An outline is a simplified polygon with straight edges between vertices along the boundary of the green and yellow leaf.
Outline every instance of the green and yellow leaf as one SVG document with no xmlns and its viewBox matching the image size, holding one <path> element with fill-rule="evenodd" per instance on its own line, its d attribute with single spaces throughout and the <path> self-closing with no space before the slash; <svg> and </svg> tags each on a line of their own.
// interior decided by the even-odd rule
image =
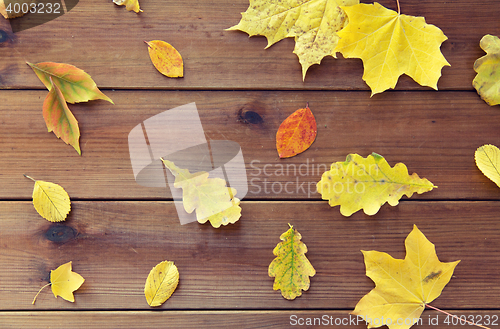
<svg viewBox="0 0 500 329">
<path fill-rule="evenodd" d="M 333 207 L 339 205 L 341 214 L 348 217 L 362 208 L 367 215 L 373 215 L 377 213 L 381 206 L 387 202 L 392 206 L 396 206 L 403 195 L 410 197 L 415 193 L 420 194 L 432 190 L 435 186 L 426 179 L 422 179 L 415 173 L 410 176 L 406 166 L 402 163 L 398 163 L 392 168 L 382 156 L 372 152 L 366 159 L 357 154 L 349 154 L 344 162 L 333 163 L 330 170 L 325 172 L 316 187 L 323 199 L 329 201 L 329 205 Z"/>
<path fill-rule="evenodd" d="M 500 151 L 497 147 L 493 145 L 488 144 L 480 147 L 476 150 L 475 155 L 475 161 L 477 166 L 483 174 L 500 187 Z"/>
<path fill-rule="evenodd" d="M 90 100 L 102 99 L 114 103 L 111 99 L 102 93 L 97 87 L 95 83 L 90 76 L 82 70 L 72 65 L 59 63 L 45 62 L 36 64 L 27 63 L 34 71 L 39 78 L 50 92 L 52 85 L 50 78 L 52 78 L 53 82 L 60 90 L 63 95 L 65 100 L 70 103 L 86 102 Z"/>
<path fill-rule="evenodd" d="M 150 272 L 147 278 L 144 291 L 147 302 L 150 306 L 160 306 L 174 293 L 179 281 L 179 273 L 177 268 L 172 261 L 163 261 L 155 266 Z"/>
<path fill-rule="evenodd" d="M 358 302 L 352 314 L 360 316 L 369 323 L 368 328 L 374 328 L 386 325 L 391 329 L 407 329 L 417 322 L 427 304 L 436 299 L 450 280 L 457 265 L 460 261 L 445 263 L 440 261 L 436 254 L 435 247 L 415 225 L 412 231 L 405 240 L 406 254 L 405 259 L 395 259 L 386 253 L 375 251 L 362 251 L 366 268 L 366 275 L 373 280 L 376 286 Z"/>
<path fill-rule="evenodd" d="M 60 222 L 65 220 L 71 209 L 71 204 L 69 196 L 65 190 L 60 185 L 48 182 L 37 180 L 25 175 L 28 178 L 35 182 L 33 193 L 33 203 L 36 210 L 42 217 L 52 222 Z"/>
<path fill-rule="evenodd" d="M 345 28 L 338 32 L 340 39 L 335 50 L 342 53 L 345 58 L 361 58 L 364 65 L 363 79 L 370 87 L 373 95 L 395 87 L 400 75 L 406 74 L 422 86 L 428 86 L 437 90 L 437 83 L 441 75 L 442 66 L 450 66 L 440 51 L 440 44 L 448 39 L 438 27 L 426 23 L 424 18 L 404 15 L 388 9 L 376 2 L 372 4 L 360 4 L 343 8 L 347 14 L 349 22 Z"/>
<path fill-rule="evenodd" d="M 285 299 L 292 300 L 301 295 L 303 290 L 307 291 L 310 285 L 310 281 L 309 277 L 313 277 L 317 273 L 305 255 L 307 248 L 305 244 L 301 241 L 301 234 L 289 224 L 291 228 L 280 236 L 281 242 L 274 248 L 273 253 L 276 257 L 269 266 L 268 273 L 270 277 L 275 277 L 273 288 L 275 290 L 281 290 L 282 295 Z"/>
<path fill-rule="evenodd" d="M 49 133 L 53 131 L 55 135 L 66 143 L 74 147 L 77 152 L 81 155 L 81 151 L 79 145 L 79 140 L 80 134 L 78 122 L 68 107 L 63 95 L 57 86 L 53 82 L 52 77 L 48 77 L 52 84 L 51 88 L 43 103 L 43 116 Z"/>
<path fill-rule="evenodd" d="M 474 64 L 474 69 L 477 73 L 477 74 L 473 81 L 473 86 L 484 101 L 491 106 L 500 104 L 500 40 L 497 36 L 489 35 L 485 35 L 480 42 L 480 47 L 488 54 L 476 60 Z"/>
<path fill-rule="evenodd" d="M 209 174 L 203 171 L 191 174 L 187 169 L 178 168 L 173 162 L 162 159 L 163 163 L 170 171 L 175 176 L 174 187 L 183 189 L 183 206 L 187 213 L 191 213 L 196 210 L 197 221 L 202 224 L 209 221 L 213 227 L 217 228 L 222 225 L 233 224 L 241 217 L 241 209 L 239 206 L 240 200 L 235 197 L 237 191 L 233 188 L 227 187 L 225 180 L 218 178 L 208 178 Z"/>
<path fill-rule="evenodd" d="M 359 0 L 270 0 L 250 0 L 249 8 L 242 14 L 242 18 L 239 23 L 227 30 L 240 30 L 247 33 L 251 36 L 262 35 L 267 38 L 268 44 L 266 48 L 283 39 L 289 37 L 295 37 L 295 47 L 294 52 L 298 57 L 302 67 L 302 74 L 304 80 L 308 69 L 312 64 L 319 64 L 325 56 L 332 56 L 336 58 L 335 48 L 339 39 L 337 34 L 347 23 L 346 15 L 340 6 L 349 6 L 359 3 Z"/>
</svg>

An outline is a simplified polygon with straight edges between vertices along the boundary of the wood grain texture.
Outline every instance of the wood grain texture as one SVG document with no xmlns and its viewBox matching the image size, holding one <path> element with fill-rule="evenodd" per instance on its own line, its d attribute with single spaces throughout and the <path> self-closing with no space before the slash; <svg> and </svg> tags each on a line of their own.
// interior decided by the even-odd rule
<svg viewBox="0 0 500 329">
<path fill-rule="evenodd" d="M 265 50 L 268 41 L 263 37 L 251 37 L 242 32 L 224 30 L 239 23 L 242 13 L 248 6 L 248 0 L 188 1 L 148 1 L 140 4 L 144 12 L 138 15 L 108 2 L 97 0 L 80 1 L 73 10 L 54 20 L 34 28 L 17 33 L 15 41 L 0 46 L 0 88 L 44 88 L 24 61 L 36 62 L 49 61 L 73 64 L 89 73 L 100 87 L 106 89 L 132 88 L 167 89 L 251 89 L 365 90 L 369 89 L 361 79 L 363 73 L 361 61 L 357 59 L 344 60 L 331 57 L 325 58 L 320 66 L 315 65 L 309 70 L 306 80 L 302 81 L 301 69 L 296 55 L 292 53 L 295 42 L 290 38 L 282 41 Z M 480 38 L 486 34 L 498 34 L 498 1 L 486 0 L 473 4 L 466 0 L 442 1 L 422 0 L 402 2 L 402 12 L 407 15 L 424 16 L 429 24 L 437 25 L 449 38 L 442 46 L 442 52 L 452 66 L 444 68 L 438 87 L 443 90 L 472 90 L 472 80 L 475 75 L 472 67 L 475 60 L 484 54 L 479 45 Z M 169 79 L 156 72 L 148 57 L 147 48 L 143 40 L 161 39 L 173 45 L 183 56 L 185 64 L 185 79 Z M 397 90 L 430 90 L 403 76 L 397 86 Z M 380 0 L 382 5 L 395 10 L 396 5 L 394 0 Z"/>
<path fill-rule="evenodd" d="M 4 329 L 17 329 L 21 327 L 28 327 L 34 329 L 50 328 L 99 329 L 107 327 L 121 329 L 166 328 L 247 328 L 295 328 L 336 327 L 358 329 L 365 329 L 366 325 L 362 319 L 348 314 L 348 311 L 327 310 L 317 311 L 302 311 L 298 310 L 288 311 L 165 311 L 124 311 L 110 312 L 104 311 L 72 312 L 70 317 L 68 312 L 55 311 L 39 312 L 0 312 L 0 321 Z M 425 311 L 417 328 L 428 329 L 434 329 L 438 326 L 447 327 L 474 328 L 474 327 L 454 322 L 450 324 L 445 323 L 447 316 L 435 311 Z M 448 310 L 453 314 L 468 319 L 473 319 L 484 324 L 494 322 L 493 329 L 499 323 L 498 318 L 500 314 L 498 311 L 464 311 Z M 449 321 L 458 321 L 450 318 Z"/>
<path fill-rule="evenodd" d="M 369 98 L 369 92 L 294 92 L 154 91 L 123 91 L 107 92 L 116 105 L 101 101 L 69 105 L 80 124 L 82 157 L 46 129 L 41 111 L 46 91 L 1 91 L 0 96 L 0 147 L 2 154 L 0 161 L 0 199 L 30 199 L 32 191 L 32 182 L 22 177 L 23 173 L 41 180 L 51 181 L 63 186 L 73 199 L 162 199 L 171 197 L 169 188 L 144 188 L 134 181 L 128 143 L 128 136 L 132 128 L 149 118 L 172 108 L 195 101 L 207 140 L 232 140 L 241 146 L 245 163 L 249 188 L 246 199 L 321 199 L 314 186 L 333 162 L 344 161 L 347 154 L 357 153 L 365 157 L 373 152 L 383 155 L 392 167 L 399 162 L 405 163 L 410 174 L 414 172 L 434 183 L 439 188 L 428 193 L 413 196 L 417 199 L 499 199 L 499 189 L 478 170 L 474 162 L 474 152 L 478 147 L 488 143 L 500 146 L 500 140 L 497 135 L 500 119 L 498 108 L 488 106 L 473 92 L 388 92 L 377 98 Z M 317 120 L 318 134 L 316 140 L 306 152 L 288 159 L 279 159 L 275 144 L 276 131 L 283 119 L 308 102 Z M 175 143 L 174 135 L 164 143 Z M 259 121 L 248 114 L 258 116 Z"/>
<path fill-rule="evenodd" d="M 358 212 L 349 218 L 342 217 L 337 209 L 320 202 L 242 202 L 242 217 L 236 224 L 218 229 L 196 223 L 180 225 L 172 202 L 101 202 L 74 202 L 67 221 L 60 224 L 51 223 L 39 217 L 30 202 L 0 202 L 0 264 L 0 310 L 149 310 L 143 291 L 146 278 L 152 267 L 164 260 L 174 261 L 180 272 L 180 284 L 170 299 L 158 309 L 179 310 L 268 310 L 353 309 L 359 299 L 375 286 L 366 275 L 361 250 L 376 250 L 386 252 L 396 258 L 405 258 L 404 241 L 415 223 L 436 247 L 439 260 L 446 262 L 461 260 L 450 282 L 432 305 L 452 309 L 490 309 L 500 304 L 500 272 L 497 260 L 500 256 L 500 224 L 496 215 L 500 210 L 499 202 L 403 202 L 397 207 L 383 207 L 377 215 L 370 217 Z M 268 267 L 274 257 L 272 251 L 279 241 L 279 235 L 288 229 L 288 223 L 292 224 L 302 235 L 308 250 L 307 256 L 317 271 L 307 292 L 292 302 L 282 298 L 280 292 L 272 290 L 273 278 L 268 277 Z M 75 294 L 75 304 L 56 298 L 47 289 L 39 295 L 35 306 L 31 302 L 39 288 L 46 283 L 50 270 L 68 261 L 73 261 L 73 269 L 87 280 Z"/>
</svg>

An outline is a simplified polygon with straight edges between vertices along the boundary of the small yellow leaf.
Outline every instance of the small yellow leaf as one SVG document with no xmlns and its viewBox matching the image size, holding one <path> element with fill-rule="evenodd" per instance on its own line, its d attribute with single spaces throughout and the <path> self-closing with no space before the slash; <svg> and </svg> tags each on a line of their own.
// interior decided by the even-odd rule
<svg viewBox="0 0 500 329">
<path fill-rule="evenodd" d="M 477 74 L 473 81 L 473 86 L 484 101 L 491 106 L 500 104 L 500 40 L 497 36 L 489 35 L 485 35 L 480 42 L 480 47 L 488 54 L 476 60 L 474 64 L 474 69 L 477 73 Z"/>
<path fill-rule="evenodd" d="M 460 261 L 446 263 L 439 261 L 434 246 L 415 225 L 412 231 L 405 240 L 406 254 L 405 260 L 395 259 L 386 253 L 375 251 L 362 251 L 366 268 L 366 275 L 373 280 L 376 286 L 358 302 L 352 314 L 360 316 L 369 323 L 368 328 L 374 328 L 386 325 L 391 329 L 407 329 L 417 322 L 426 305 L 436 299 L 452 277 L 455 268 Z"/>
<path fill-rule="evenodd" d="M 394 88 L 400 75 L 406 74 L 422 86 L 427 86 L 437 89 L 437 83 L 441 75 L 442 66 L 450 66 L 440 51 L 440 44 L 448 39 L 438 27 L 426 23 L 424 18 L 404 15 L 388 9 L 376 2 L 372 4 L 359 4 L 352 6 L 342 7 L 348 16 L 349 22 L 345 28 L 338 32 L 340 39 L 335 50 L 342 53 L 345 58 L 362 58 L 364 67 L 363 79 L 368 84 L 372 91 L 372 95 L 382 92 L 390 88 Z"/>
<path fill-rule="evenodd" d="M 488 144 L 480 147 L 476 150 L 475 155 L 475 161 L 477 166 L 486 177 L 487 177 L 500 187 L 500 151 L 497 147 L 493 145 Z"/>
<path fill-rule="evenodd" d="M 155 266 L 150 272 L 147 278 L 144 291 L 147 302 L 150 306 L 159 306 L 165 302 L 174 292 L 179 282 L 179 273 L 177 268 L 172 261 L 163 261 Z"/>
<path fill-rule="evenodd" d="M 161 159 L 165 165 L 175 177 L 174 188 L 183 188 L 183 205 L 187 213 L 191 213 L 196 210 L 197 221 L 202 224 L 209 221 L 214 228 L 218 228 L 222 225 L 234 224 L 241 216 L 241 207 L 239 207 L 240 200 L 235 197 L 237 191 L 233 188 L 227 187 L 225 180 L 218 178 L 208 178 L 209 174 L 203 171 L 191 174 L 188 169 L 182 169 L 178 167 L 172 162 L 167 160 Z"/>
<path fill-rule="evenodd" d="M 10 18 L 9 17 L 6 11 L 6 9 L 5 5 L 4 0 L 0 0 L 0 14 L 6 19 Z"/>
<path fill-rule="evenodd" d="M 71 261 L 67 263 L 60 266 L 55 270 L 52 270 L 50 277 L 52 291 L 55 297 L 60 296 L 67 301 L 74 302 L 74 297 L 73 292 L 79 288 L 85 281 L 83 277 L 79 274 L 75 272 L 72 272 L 72 263 Z"/>
<path fill-rule="evenodd" d="M 120 5 L 125 5 L 127 11 L 133 11 L 137 13 L 142 12 L 143 12 L 140 8 L 139 1 L 137 0 L 113 0 L 113 2 L 117 5 L 122 6 Z"/>
<path fill-rule="evenodd" d="M 291 228 L 280 236 L 281 242 L 274 248 L 273 253 L 276 257 L 269 266 L 268 273 L 270 277 L 275 277 L 273 288 L 275 290 L 280 289 L 284 298 L 290 300 L 294 299 L 302 294 L 302 290 L 307 291 L 310 285 L 310 281 L 309 277 L 313 277 L 316 273 L 314 268 L 306 257 L 307 247 L 301 240 L 301 235 L 298 231 L 293 229 L 293 226 L 289 224 Z"/>
<path fill-rule="evenodd" d="M 435 186 L 426 179 L 422 179 L 415 173 L 410 176 L 406 166 L 402 163 L 398 163 L 392 169 L 383 156 L 373 153 L 365 159 L 357 154 L 349 154 L 344 162 L 333 163 L 330 171 L 325 172 L 316 187 L 324 200 L 328 200 L 331 207 L 339 205 L 341 214 L 348 217 L 362 208 L 367 215 L 373 215 L 377 213 L 381 206 L 387 202 L 392 206 L 396 206 L 403 195 L 411 197 L 415 192 L 419 194 L 432 190 Z"/>
<path fill-rule="evenodd" d="M 149 42 L 145 41 L 148 46 L 148 51 L 152 62 L 155 67 L 159 72 L 168 77 L 175 78 L 179 77 L 183 77 L 183 61 L 181 56 L 179 52 L 172 46 L 168 43 L 160 40 L 154 40 Z"/>
<path fill-rule="evenodd" d="M 30 177 L 25 175 L 26 177 L 35 181 L 33 193 L 33 204 L 38 213 L 44 218 L 52 222 L 60 222 L 65 220 L 71 208 L 71 204 L 69 196 L 65 190 L 60 185 L 45 181 L 35 180 Z"/>
</svg>

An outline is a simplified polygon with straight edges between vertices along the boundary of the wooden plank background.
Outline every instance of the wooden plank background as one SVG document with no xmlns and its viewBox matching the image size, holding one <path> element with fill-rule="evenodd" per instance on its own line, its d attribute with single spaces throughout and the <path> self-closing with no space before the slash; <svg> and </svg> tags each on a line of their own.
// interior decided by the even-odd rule
<svg viewBox="0 0 500 329">
<path fill-rule="evenodd" d="M 405 239 L 415 223 L 436 247 L 440 261 L 461 260 L 449 284 L 432 304 L 458 315 L 500 317 L 500 190 L 478 170 L 474 162 L 474 151 L 484 143 L 499 145 L 500 107 L 485 104 L 472 87 L 474 60 L 484 55 L 478 44 L 484 34 L 500 35 L 500 2 L 491 0 L 474 3 L 467 1 L 408 0 L 400 2 L 403 14 L 425 17 L 428 23 L 439 26 L 449 38 L 440 48 L 452 67 L 443 68 L 438 92 L 419 85 L 406 76 L 400 77 L 396 90 L 373 96 L 361 78 L 363 69 L 360 59 L 325 58 L 320 65 L 313 65 L 302 82 L 300 65 L 293 51 L 293 39 L 284 40 L 267 49 L 265 37 L 248 37 L 245 33 L 223 30 L 237 23 L 249 0 L 140 1 L 144 12 L 138 15 L 108 1 L 82 0 L 70 12 L 50 22 L 15 34 L 14 38 L 0 45 L 0 328 L 140 328 L 151 327 L 188 328 L 279 328 L 292 327 L 291 316 L 316 319 L 326 314 L 334 320 L 347 318 L 359 299 L 373 288 L 373 283 L 366 275 L 361 250 L 379 250 L 403 259 Z M 195 101 L 207 140 L 231 140 L 241 145 L 250 188 L 242 203 L 242 217 L 236 224 L 217 229 L 195 223 L 180 226 L 169 188 L 146 188 L 135 183 L 129 156 L 128 133 L 140 122 L 163 111 Z M 359 212 L 346 219 L 315 192 L 315 186 L 325 168 L 353 152 L 367 157 L 372 151 L 383 155 L 391 165 L 401 162 L 439 187 L 431 192 L 403 199 L 397 207 L 384 206 L 374 217 Z M 116 105 L 103 101 L 69 105 L 80 124 L 82 157 L 47 130 L 40 110 L 47 91 L 25 62 L 53 61 L 73 64 L 89 73 Z M 272 287 L 273 279 L 266 275 L 273 249 L 290 222 L 301 232 L 309 250 L 307 255 L 317 272 L 310 289 L 294 301 L 286 301 Z M 274 138 L 281 121 L 308 102 L 318 122 L 318 136 L 310 150 L 290 159 L 278 159 Z M 31 204 L 32 183 L 23 174 L 62 185 L 74 200 L 67 222 L 54 224 L 40 218 Z M 180 284 L 170 300 L 152 312 L 142 293 L 149 269 L 164 259 L 174 260 L 180 271 Z M 47 282 L 50 270 L 69 260 L 86 281 L 76 294 L 75 304 L 54 298 L 47 289 L 39 296 L 36 305 L 30 304 L 38 289 Z M 168 80 L 152 67 L 144 40 L 163 39 L 177 48 L 184 57 L 185 78 Z M 427 321 L 438 313 L 425 310 L 420 328 L 436 328 Z M 332 323 L 330 327 L 365 328 L 365 323 Z M 396 1 L 380 0 L 382 5 L 396 10 Z M 446 315 L 439 314 L 439 326 L 463 327 L 443 324 Z"/>
</svg>

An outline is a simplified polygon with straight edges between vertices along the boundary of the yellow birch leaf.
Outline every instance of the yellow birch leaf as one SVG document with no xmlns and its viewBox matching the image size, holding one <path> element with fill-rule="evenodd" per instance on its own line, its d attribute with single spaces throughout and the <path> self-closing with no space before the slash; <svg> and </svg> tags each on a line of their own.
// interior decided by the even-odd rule
<svg viewBox="0 0 500 329">
<path fill-rule="evenodd" d="M 392 169 L 383 156 L 373 153 L 366 158 L 364 158 L 357 154 L 349 154 L 344 162 L 332 163 L 331 170 L 324 172 L 321 179 L 317 184 L 317 189 L 324 200 L 328 200 L 331 207 L 339 205 L 341 214 L 348 217 L 362 208 L 367 215 L 373 215 L 377 213 L 381 206 L 387 202 L 392 206 L 396 206 L 403 195 L 411 197 L 415 192 L 419 194 L 432 190 L 435 186 L 426 179 L 422 179 L 415 173 L 410 176 L 406 166 L 402 163 L 398 163 Z"/>
<path fill-rule="evenodd" d="M 59 296 L 68 301 L 73 302 L 75 301 L 74 297 L 73 292 L 80 288 L 80 286 L 84 283 L 85 279 L 81 275 L 77 273 L 72 271 L 72 263 L 71 261 L 60 266 L 56 270 L 51 270 L 50 279 L 50 283 L 41 288 L 33 300 L 32 304 L 35 304 L 36 299 L 38 295 L 46 286 L 51 285 L 52 291 L 56 298 Z"/>
<path fill-rule="evenodd" d="M 113 3 L 120 6 L 125 4 L 127 12 L 128 11 L 133 11 L 137 13 L 142 12 L 144 11 L 140 9 L 139 1 L 137 0 L 113 0 Z"/>
<path fill-rule="evenodd" d="M 285 299 L 292 300 L 301 295 L 303 290 L 307 291 L 310 285 L 310 281 L 309 277 L 313 277 L 317 273 L 306 257 L 307 247 L 301 240 L 301 234 L 289 224 L 290 229 L 280 236 L 281 242 L 274 248 L 273 253 L 276 257 L 269 266 L 268 273 L 270 277 L 275 277 L 273 288 L 275 290 L 281 289 L 282 295 Z"/>
<path fill-rule="evenodd" d="M 183 77 L 183 61 L 181 56 L 179 52 L 172 46 L 168 43 L 160 40 L 154 40 L 149 42 L 145 41 L 148 46 L 148 51 L 152 62 L 156 69 L 165 76 L 175 78 L 179 77 Z"/>
<path fill-rule="evenodd" d="M 369 323 L 368 328 L 374 328 L 386 325 L 391 329 L 408 329 L 418 321 L 427 304 L 436 299 L 452 277 L 455 268 L 460 261 L 446 263 L 439 261 L 434 246 L 415 225 L 412 231 L 405 240 L 406 254 L 405 259 L 395 259 L 386 253 L 375 251 L 362 251 L 366 268 L 366 275 L 373 280 L 376 286 L 358 302 L 352 314 L 360 316 Z"/>
<path fill-rule="evenodd" d="M 191 174 L 189 170 L 179 168 L 172 162 L 167 160 L 161 159 L 165 165 L 175 177 L 174 188 L 183 188 L 183 205 L 187 213 L 191 213 L 196 210 L 197 221 L 202 224 L 209 221 L 213 227 L 217 228 L 222 225 L 233 224 L 241 217 L 241 209 L 239 206 L 240 200 L 235 197 L 237 191 L 233 188 L 227 187 L 225 180 L 218 178 L 208 178 L 209 174 L 203 171 Z"/>
<path fill-rule="evenodd" d="M 71 204 L 69 196 L 65 190 L 60 185 L 48 182 L 37 180 L 25 175 L 28 178 L 35 182 L 33 193 L 33 204 L 37 212 L 44 218 L 52 222 L 60 222 L 65 220 L 71 208 Z"/>
<path fill-rule="evenodd" d="M 395 87 L 400 75 L 406 74 L 422 86 L 428 86 L 437 90 L 437 83 L 441 74 L 442 66 L 450 66 L 440 51 L 440 44 L 448 39 L 438 27 L 426 23 L 424 18 L 404 15 L 388 9 L 375 2 L 374 4 L 360 4 L 343 8 L 347 14 L 349 22 L 345 28 L 337 33 L 341 37 L 335 50 L 342 53 L 345 58 L 361 58 L 364 65 L 363 79 L 370 87 L 373 95 Z"/>
<path fill-rule="evenodd" d="M 150 272 L 147 278 L 144 291 L 147 302 L 150 306 L 159 306 L 165 302 L 174 292 L 179 282 L 179 273 L 177 268 L 172 261 L 163 261 L 155 266 Z"/>
<path fill-rule="evenodd" d="M 486 177 L 487 177 L 500 187 L 500 151 L 497 147 L 493 145 L 488 144 L 480 147 L 476 150 L 475 155 L 475 161 L 477 166 Z"/>
<path fill-rule="evenodd" d="M 500 104 L 500 40 L 497 36 L 489 35 L 485 35 L 480 42 L 480 47 L 488 54 L 476 60 L 474 64 L 474 69 L 477 73 L 477 74 L 473 81 L 473 85 L 482 99 L 491 106 Z"/>
<path fill-rule="evenodd" d="M 325 56 L 332 56 L 336 58 L 335 48 L 339 39 L 337 34 L 347 23 L 346 15 L 340 6 L 347 6 L 358 4 L 359 0 L 251 0 L 246 12 L 242 13 L 242 18 L 239 23 L 227 30 L 240 30 L 247 33 L 251 36 L 262 35 L 267 38 L 268 44 L 266 48 L 283 39 L 289 37 L 295 37 L 295 45 L 294 52 L 298 57 L 302 67 L 302 74 L 304 80 L 308 69 L 312 64 L 319 64 Z"/>
</svg>

